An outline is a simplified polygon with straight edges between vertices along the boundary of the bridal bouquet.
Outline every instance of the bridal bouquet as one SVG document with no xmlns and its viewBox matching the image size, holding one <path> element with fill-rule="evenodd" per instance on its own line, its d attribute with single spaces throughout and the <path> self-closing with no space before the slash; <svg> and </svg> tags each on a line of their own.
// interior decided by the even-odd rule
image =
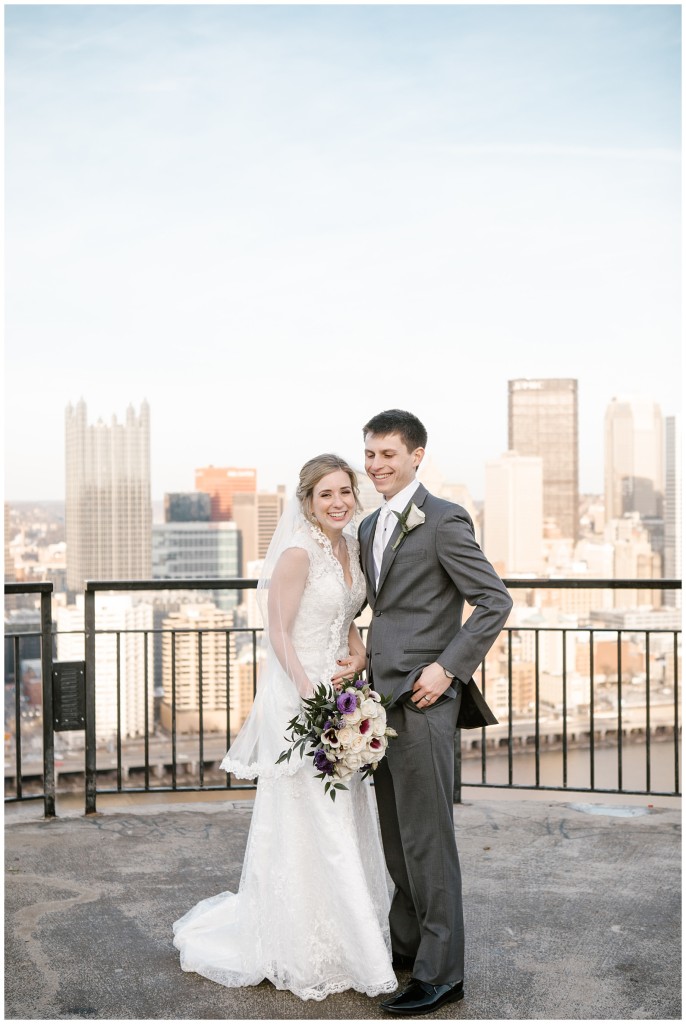
<svg viewBox="0 0 686 1024">
<path fill-rule="evenodd" d="M 343 782 L 359 770 L 365 778 L 374 771 L 385 754 L 389 738 L 397 736 L 396 731 L 386 725 L 386 707 L 391 698 L 383 698 L 367 684 L 358 673 L 350 680 L 346 680 L 338 691 L 325 684 L 318 686 L 313 696 L 302 700 L 302 712 L 288 723 L 288 733 L 285 738 L 291 743 L 291 747 L 280 755 L 276 763 L 289 761 L 293 752 L 312 757 L 318 773 L 315 777 L 325 780 L 325 791 L 335 800 L 336 790 L 348 788 Z M 305 751 L 307 744 L 311 749 Z"/>
</svg>

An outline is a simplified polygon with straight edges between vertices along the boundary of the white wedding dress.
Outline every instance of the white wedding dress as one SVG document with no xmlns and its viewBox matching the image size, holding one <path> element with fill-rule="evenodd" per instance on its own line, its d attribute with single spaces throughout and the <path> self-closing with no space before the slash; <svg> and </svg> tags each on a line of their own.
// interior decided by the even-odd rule
<svg viewBox="0 0 686 1024">
<path fill-rule="evenodd" d="M 225 892 L 202 901 L 174 924 L 174 943 L 181 953 L 181 967 L 229 987 L 257 985 L 265 979 L 305 1000 L 318 1000 L 351 988 L 371 996 L 396 990 L 397 982 L 392 969 L 388 921 L 389 897 L 374 800 L 369 781 L 354 775 L 333 802 L 316 775 L 311 758 L 293 754 L 290 763 L 275 764 L 280 753 L 288 746 L 283 734 L 300 706 L 297 690 L 270 650 L 261 675 L 253 711 L 221 766 L 240 778 L 259 778 L 238 893 Z M 340 565 L 323 533 L 303 521 L 288 545 L 305 548 L 311 560 L 307 581 L 292 631 L 293 646 L 311 682 L 330 681 L 337 658 L 348 655 L 348 631 L 364 600 L 365 590 L 356 539 L 346 535 L 353 583 L 348 588 Z"/>
</svg>

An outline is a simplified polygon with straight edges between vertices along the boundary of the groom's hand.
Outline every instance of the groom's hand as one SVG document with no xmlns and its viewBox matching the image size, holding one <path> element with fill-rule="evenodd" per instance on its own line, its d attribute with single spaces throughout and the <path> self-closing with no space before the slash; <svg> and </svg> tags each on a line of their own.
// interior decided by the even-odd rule
<svg viewBox="0 0 686 1024">
<path fill-rule="evenodd" d="M 440 663 L 434 662 L 426 667 L 414 683 L 411 700 L 420 707 L 427 707 L 434 703 L 448 688 L 451 684 L 451 680 L 446 675 Z"/>
</svg>

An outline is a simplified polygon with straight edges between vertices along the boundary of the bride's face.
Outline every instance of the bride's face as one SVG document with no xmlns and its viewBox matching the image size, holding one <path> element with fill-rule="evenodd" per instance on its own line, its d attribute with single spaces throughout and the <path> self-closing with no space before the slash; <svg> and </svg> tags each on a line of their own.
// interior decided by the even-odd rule
<svg viewBox="0 0 686 1024">
<path fill-rule="evenodd" d="M 323 531 L 329 535 L 338 534 L 352 518 L 355 510 L 355 498 L 350 478 L 344 470 L 337 470 L 322 477 L 314 487 L 312 498 L 312 510 L 314 515 Z"/>
</svg>

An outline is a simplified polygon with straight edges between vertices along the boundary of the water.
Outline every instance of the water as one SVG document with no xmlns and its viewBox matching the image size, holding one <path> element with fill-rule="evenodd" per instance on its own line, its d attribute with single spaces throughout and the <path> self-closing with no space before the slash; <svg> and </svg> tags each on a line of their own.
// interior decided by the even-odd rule
<svg viewBox="0 0 686 1024">
<path fill-rule="evenodd" d="M 673 738 L 658 741 L 653 737 L 650 750 L 650 789 L 654 792 L 675 793 L 675 754 Z M 622 749 L 622 790 L 646 791 L 646 750 L 644 744 L 626 743 Z M 594 784 L 597 790 L 615 790 L 619 788 L 618 763 L 618 751 L 616 747 L 596 747 L 594 754 L 595 775 Z M 567 752 L 567 788 L 591 788 L 590 748 L 573 748 Z M 540 784 L 544 786 L 563 787 L 563 765 L 562 750 L 540 751 Z M 513 753 L 513 785 L 535 785 L 535 753 L 528 749 Z M 488 751 L 486 759 L 486 783 L 508 786 L 508 762 L 507 751 Z M 471 754 L 462 758 L 462 784 L 482 782 L 480 754 L 476 757 Z M 679 766 L 681 762 L 681 748 L 679 754 Z"/>
</svg>

